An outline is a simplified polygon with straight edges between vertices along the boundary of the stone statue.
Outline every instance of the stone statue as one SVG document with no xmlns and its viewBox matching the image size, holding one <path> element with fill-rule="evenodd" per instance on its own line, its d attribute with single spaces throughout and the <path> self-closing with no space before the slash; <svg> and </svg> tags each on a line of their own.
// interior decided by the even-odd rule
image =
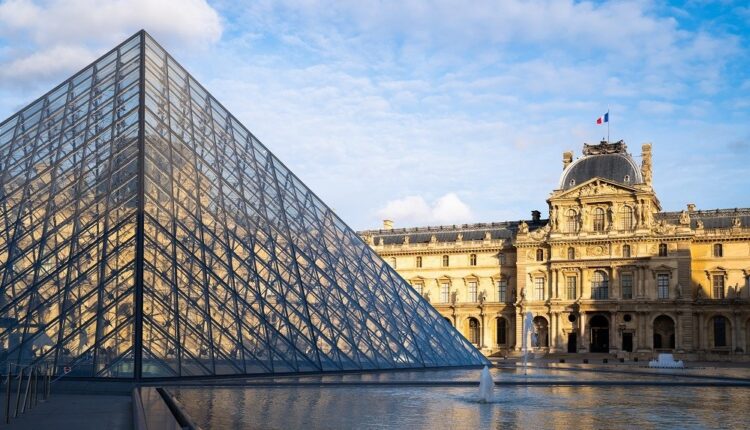
<svg viewBox="0 0 750 430">
<path fill-rule="evenodd" d="M 702 285 L 698 284 L 696 290 L 695 298 L 700 301 L 703 297 L 703 292 Z"/>
<path fill-rule="evenodd" d="M 428 291 L 424 293 L 424 297 L 427 302 L 429 303 L 431 302 L 430 293 L 429 291 Z"/>
<path fill-rule="evenodd" d="M 697 221 L 696 228 L 698 229 L 702 229 L 704 228 L 704 224 L 702 220 L 698 219 Z"/>
<path fill-rule="evenodd" d="M 556 230 L 558 229 L 559 221 L 559 216 L 557 206 L 553 206 L 551 209 L 550 216 L 550 223 L 552 230 Z"/>
<path fill-rule="evenodd" d="M 454 305 L 457 303 L 457 291 L 453 291 L 451 294 L 450 298 L 450 302 L 453 306 Z"/>
<path fill-rule="evenodd" d="M 640 201 L 638 201 L 634 207 L 634 211 L 636 226 L 640 226 L 642 223 L 641 217 L 642 209 L 642 205 Z"/>
<path fill-rule="evenodd" d="M 486 300 L 486 292 L 484 291 L 482 291 L 479 295 L 478 299 L 481 306 L 482 305 L 483 305 Z"/>
<path fill-rule="evenodd" d="M 615 214 L 614 210 L 613 205 L 610 205 L 608 209 L 608 230 L 612 230 L 615 220 Z"/>
<path fill-rule="evenodd" d="M 404 238 L 403 243 L 404 245 L 408 245 L 410 242 L 410 237 L 409 235 L 405 235 Z"/>
<path fill-rule="evenodd" d="M 652 186 L 652 168 L 651 145 L 649 144 L 643 144 L 642 147 L 642 160 L 641 171 L 645 185 Z"/>
<path fill-rule="evenodd" d="M 740 228 L 742 227 L 742 223 L 740 218 L 741 217 L 737 216 L 733 219 L 733 228 Z"/>
<path fill-rule="evenodd" d="M 519 234 L 528 234 L 529 230 L 528 225 L 525 221 L 522 221 L 519 225 Z"/>
<path fill-rule="evenodd" d="M 690 225 L 690 218 L 689 213 L 685 210 L 683 210 L 680 215 L 679 222 L 682 225 Z"/>
<path fill-rule="evenodd" d="M 677 298 L 680 299 L 683 297 L 683 288 L 681 284 L 679 282 L 677 285 Z"/>
</svg>

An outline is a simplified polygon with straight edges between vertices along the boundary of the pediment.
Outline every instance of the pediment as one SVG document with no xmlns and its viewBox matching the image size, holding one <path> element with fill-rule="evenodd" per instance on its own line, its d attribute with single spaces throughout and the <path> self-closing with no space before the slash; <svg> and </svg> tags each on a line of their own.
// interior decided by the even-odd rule
<svg viewBox="0 0 750 430">
<path fill-rule="evenodd" d="M 553 196 L 553 198 L 573 198 L 593 196 L 631 195 L 637 192 L 638 189 L 615 182 L 607 179 L 599 178 L 593 178 L 570 189 Z"/>
</svg>

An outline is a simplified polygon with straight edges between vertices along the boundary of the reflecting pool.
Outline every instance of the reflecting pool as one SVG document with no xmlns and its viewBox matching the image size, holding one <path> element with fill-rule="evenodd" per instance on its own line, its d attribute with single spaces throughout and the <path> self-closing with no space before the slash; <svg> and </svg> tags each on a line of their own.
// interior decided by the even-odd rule
<svg viewBox="0 0 750 430">
<path fill-rule="evenodd" d="M 527 376 L 517 369 L 493 369 L 493 376 L 497 382 L 522 378 L 548 379 L 551 386 L 500 386 L 495 388 L 495 401 L 491 404 L 481 404 L 476 401 L 478 388 L 469 386 L 409 386 L 347 385 L 341 383 L 367 379 L 405 381 L 465 381 L 479 376 L 478 370 L 350 375 L 337 377 L 338 381 L 322 380 L 331 378 L 294 378 L 297 382 L 309 384 L 302 386 L 287 385 L 274 387 L 269 379 L 264 386 L 217 386 L 211 387 L 183 386 L 169 388 L 186 408 L 190 416 L 204 429 L 303 429 L 400 429 L 555 428 L 566 429 L 637 428 L 641 429 L 686 428 L 746 428 L 750 419 L 750 388 L 705 386 L 689 387 L 661 386 L 557 386 L 554 381 L 581 379 L 594 381 L 643 380 L 650 376 L 644 371 L 606 373 L 534 369 Z M 654 375 L 650 377 L 671 381 L 691 380 L 690 372 L 683 375 Z"/>
</svg>

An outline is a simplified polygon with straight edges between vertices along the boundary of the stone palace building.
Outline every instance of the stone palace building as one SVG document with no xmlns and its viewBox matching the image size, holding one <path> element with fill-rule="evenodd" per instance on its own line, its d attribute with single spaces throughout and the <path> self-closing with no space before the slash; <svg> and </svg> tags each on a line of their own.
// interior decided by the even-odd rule
<svg viewBox="0 0 750 430">
<path fill-rule="evenodd" d="M 548 220 L 535 210 L 530 220 L 461 225 L 394 229 L 392 221 L 384 221 L 384 229 L 359 232 L 369 245 L 388 262 L 452 324 L 486 355 L 501 355 L 520 350 L 523 317 L 531 311 L 534 323 L 533 346 L 540 352 L 563 353 L 601 352 L 627 356 L 650 356 L 657 352 L 672 352 L 691 359 L 717 359 L 748 360 L 750 344 L 750 209 L 697 210 L 692 203 L 680 211 L 664 213 L 652 185 L 651 144 L 643 144 L 639 167 L 623 142 L 584 145 L 582 157 L 574 160 L 572 152 L 564 152 L 561 180 L 547 201 L 549 209 Z"/>
</svg>

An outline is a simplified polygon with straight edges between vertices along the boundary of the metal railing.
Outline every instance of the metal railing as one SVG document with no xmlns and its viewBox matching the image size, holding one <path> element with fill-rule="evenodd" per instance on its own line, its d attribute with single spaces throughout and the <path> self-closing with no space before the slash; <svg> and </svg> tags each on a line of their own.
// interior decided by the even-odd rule
<svg viewBox="0 0 750 430">
<path fill-rule="evenodd" d="M 8 363 L 7 374 L 3 382 L 5 385 L 5 403 L 4 407 L 5 423 L 9 425 L 11 418 L 16 418 L 22 414 L 32 409 L 41 401 L 46 401 L 51 396 L 51 388 L 53 368 L 49 363 L 43 362 L 31 365 L 21 366 L 16 364 Z M 16 386 L 15 395 L 13 391 L 14 381 Z M 14 367 L 17 373 L 14 376 Z"/>
</svg>

